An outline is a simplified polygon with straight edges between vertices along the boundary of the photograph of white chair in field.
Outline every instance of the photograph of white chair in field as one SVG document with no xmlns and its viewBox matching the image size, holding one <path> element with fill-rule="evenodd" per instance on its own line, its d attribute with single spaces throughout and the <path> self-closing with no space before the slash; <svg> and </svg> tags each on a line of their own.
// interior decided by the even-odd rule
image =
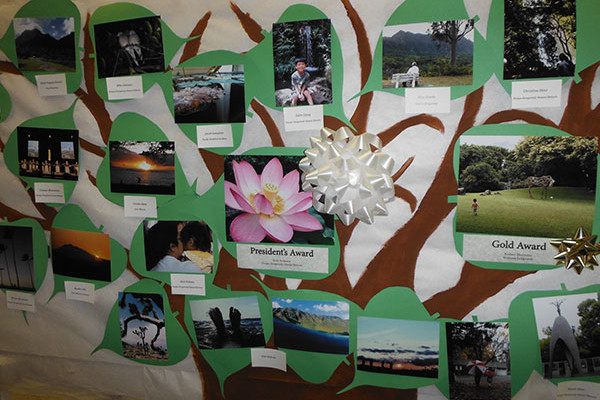
<svg viewBox="0 0 600 400">
<path fill-rule="evenodd" d="M 589 137 L 555 136 L 462 136 L 460 140 L 460 158 L 458 180 L 458 204 L 456 222 L 456 232 L 555 238 L 560 237 L 569 237 L 580 227 L 591 233 L 594 214 L 597 162 L 597 139 Z"/>
</svg>

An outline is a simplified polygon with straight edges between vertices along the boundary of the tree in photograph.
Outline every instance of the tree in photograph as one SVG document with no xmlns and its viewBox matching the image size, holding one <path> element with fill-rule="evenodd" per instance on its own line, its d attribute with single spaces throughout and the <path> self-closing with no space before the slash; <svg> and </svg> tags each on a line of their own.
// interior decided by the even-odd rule
<svg viewBox="0 0 600 400">
<path fill-rule="evenodd" d="M 8 259 L 7 252 L 8 248 L 4 243 L 0 243 L 0 253 L 5 255 L 4 256 L 5 264 L 5 268 L 8 277 L 9 283 L 9 287 L 14 287 L 13 281 L 11 277 L 10 270 L 8 263 Z M 4 280 L 2 280 L 3 284 L 4 287 Z"/>
<path fill-rule="evenodd" d="M 34 282 L 33 271 L 33 267 L 31 263 L 34 259 L 28 254 L 26 253 L 22 255 L 21 260 L 21 261 L 25 262 L 27 266 L 27 270 L 29 274 L 31 285 L 32 290 L 35 286 Z"/>
<path fill-rule="evenodd" d="M 577 306 L 577 314 L 580 318 L 578 331 L 577 340 L 582 358 L 593 357 L 600 355 L 600 293 L 596 299 L 586 299 Z"/>
<path fill-rule="evenodd" d="M 550 28 L 553 36 L 560 47 L 560 51 L 567 57 L 568 61 L 574 64 L 574 53 L 576 46 L 576 19 L 575 0 L 546 0 L 545 5 L 547 11 L 548 25 Z"/>
<path fill-rule="evenodd" d="M 119 302 L 119 307 L 122 308 L 128 307 L 129 311 L 131 315 L 122 321 L 121 337 L 127 336 L 128 325 L 131 321 L 136 320 L 152 324 L 156 327 L 156 333 L 150 342 L 150 347 L 154 350 L 160 352 L 165 351 L 159 347 L 155 347 L 155 342 L 159 337 L 163 328 L 165 328 L 165 323 L 164 319 L 159 318 L 155 307 L 162 308 L 162 296 L 158 294 L 124 293 Z M 143 305 L 143 309 L 140 311 L 136 304 L 133 301 L 136 300 Z M 128 297 L 132 299 L 130 303 Z"/>
<path fill-rule="evenodd" d="M 450 64 L 455 67 L 456 63 L 456 47 L 458 42 L 474 29 L 474 20 L 470 19 L 468 20 L 463 20 L 443 21 L 433 22 L 427 31 L 431 36 L 433 40 L 442 43 L 447 43 L 450 48 Z"/>
<path fill-rule="evenodd" d="M 15 252 L 14 233 L 13 229 L 10 228 L 5 230 L 4 235 L 4 239 L 9 240 L 11 244 L 12 250 L 13 266 L 16 278 L 16 286 L 17 288 L 21 288 L 18 268 L 17 267 L 17 262 Z"/>
<path fill-rule="evenodd" d="M 496 190 L 501 189 L 501 186 L 498 174 L 494 168 L 489 164 L 485 162 L 480 162 L 469 166 L 463 170 L 459 177 L 459 185 L 465 188 L 466 192 L 475 192 L 489 190 Z"/>
<path fill-rule="evenodd" d="M 139 337 L 141 340 L 142 344 L 142 348 L 146 356 L 148 354 L 148 350 L 147 345 L 145 341 L 146 332 L 148 328 L 146 327 L 140 326 L 137 330 L 133 330 L 132 333 Z"/>
</svg>

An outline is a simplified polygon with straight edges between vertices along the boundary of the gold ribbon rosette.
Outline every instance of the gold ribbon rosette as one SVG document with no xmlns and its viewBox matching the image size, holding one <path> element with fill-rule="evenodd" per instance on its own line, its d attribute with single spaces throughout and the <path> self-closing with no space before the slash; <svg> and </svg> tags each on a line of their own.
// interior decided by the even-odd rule
<svg viewBox="0 0 600 400">
<path fill-rule="evenodd" d="M 395 197 L 394 184 L 391 176 L 394 160 L 388 155 L 380 151 L 383 142 L 375 135 L 370 133 L 355 135 L 349 128 L 343 127 L 336 131 L 326 128 L 321 129 L 319 137 L 311 137 L 311 147 L 305 151 L 305 157 L 301 160 L 299 166 L 302 171 L 302 190 L 313 193 L 313 206 L 317 212 L 337 215 L 344 225 L 350 225 L 356 218 L 371 225 L 376 215 L 388 215 L 386 203 L 393 201 Z"/>
<path fill-rule="evenodd" d="M 597 235 L 589 235 L 584 229 L 580 227 L 573 236 L 574 237 L 561 240 L 554 240 L 549 243 L 560 252 L 553 258 L 557 261 L 557 265 L 563 265 L 568 269 L 573 268 L 580 275 L 582 271 L 586 267 L 592 270 L 599 265 L 596 255 L 600 254 L 600 246 L 596 244 Z"/>
</svg>

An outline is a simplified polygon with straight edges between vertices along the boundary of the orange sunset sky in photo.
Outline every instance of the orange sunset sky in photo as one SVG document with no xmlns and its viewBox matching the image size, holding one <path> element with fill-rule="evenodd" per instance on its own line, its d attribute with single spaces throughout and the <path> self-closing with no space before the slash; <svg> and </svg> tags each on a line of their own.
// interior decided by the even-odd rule
<svg viewBox="0 0 600 400">
<path fill-rule="evenodd" d="M 122 158 L 118 160 L 111 160 L 110 164 L 113 167 L 128 169 L 138 169 L 143 171 L 158 170 L 174 170 L 174 166 L 162 165 L 155 164 L 152 160 L 142 155 L 131 154 L 131 156 L 126 158 Z"/>
<path fill-rule="evenodd" d="M 109 260 L 110 258 L 110 240 L 109 235 L 101 233 L 90 232 L 57 228 L 51 228 L 51 240 L 53 249 L 57 249 L 67 244 L 73 245 L 85 250 L 92 255 L 102 259 Z"/>
</svg>

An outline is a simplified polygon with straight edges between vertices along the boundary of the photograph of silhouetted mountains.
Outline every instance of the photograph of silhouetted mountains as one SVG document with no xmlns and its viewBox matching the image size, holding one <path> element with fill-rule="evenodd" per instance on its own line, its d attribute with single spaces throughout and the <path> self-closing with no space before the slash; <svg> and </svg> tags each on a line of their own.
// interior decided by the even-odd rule
<svg viewBox="0 0 600 400">
<path fill-rule="evenodd" d="M 111 281 L 110 239 L 108 235 L 100 233 L 72 230 L 57 228 L 52 228 L 51 232 L 52 244 L 52 260 L 53 270 L 55 274 L 84 279 L 104 281 Z"/>
<path fill-rule="evenodd" d="M 75 35 L 73 28 L 73 18 L 18 18 L 13 21 L 15 33 L 15 41 L 18 64 L 19 69 L 25 71 L 71 72 L 76 71 L 76 58 Z"/>
</svg>

